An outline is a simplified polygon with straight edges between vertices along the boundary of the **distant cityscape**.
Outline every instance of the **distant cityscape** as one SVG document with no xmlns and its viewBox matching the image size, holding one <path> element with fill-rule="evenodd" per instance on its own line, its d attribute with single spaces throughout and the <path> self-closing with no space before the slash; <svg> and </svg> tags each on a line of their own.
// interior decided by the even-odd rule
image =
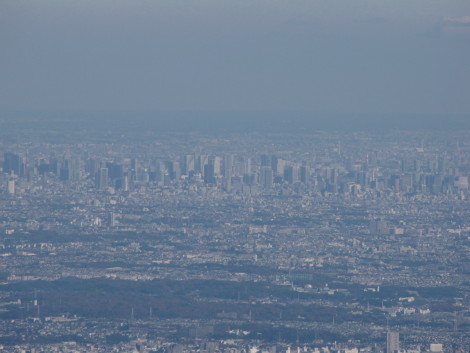
<svg viewBox="0 0 470 353">
<path fill-rule="evenodd" d="M 0 132 L 0 349 L 5 352 L 311 353 L 408 352 L 470 352 L 470 131 L 314 131 L 302 133 L 259 132 L 241 133 L 168 132 L 105 130 L 70 131 L 53 128 L 46 131 Z"/>
</svg>

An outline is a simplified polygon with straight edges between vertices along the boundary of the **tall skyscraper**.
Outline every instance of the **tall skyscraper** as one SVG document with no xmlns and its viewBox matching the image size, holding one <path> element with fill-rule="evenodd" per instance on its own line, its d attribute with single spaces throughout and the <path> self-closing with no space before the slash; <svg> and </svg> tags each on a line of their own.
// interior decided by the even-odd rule
<svg viewBox="0 0 470 353">
<path fill-rule="evenodd" d="M 204 168 L 209 162 L 209 156 L 207 155 L 199 155 L 198 160 L 196 164 L 196 172 L 200 172 L 200 173 L 204 174 Z"/>
<path fill-rule="evenodd" d="M 303 164 L 300 168 L 300 181 L 305 184 L 308 184 L 310 180 L 310 169 L 308 166 L 304 165 Z"/>
<path fill-rule="evenodd" d="M 214 170 L 214 165 L 213 161 L 209 161 L 209 163 L 204 166 L 204 183 L 213 185 L 217 183 L 216 182 Z"/>
<path fill-rule="evenodd" d="M 395 353 L 399 351 L 399 333 L 397 332 L 390 331 L 388 332 L 387 333 L 387 353 Z"/>
<path fill-rule="evenodd" d="M 70 172 L 70 160 L 64 160 L 60 169 L 60 173 L 59 175 L 61 180 L 63 181 L 67 181 L 71 178 L 69 178 Z"/>
<path fill-rule="evenodd" d="M 16 175 L 20 175 L 20 169 L 21 161 L 20 156 L 11 152 L 5 152 L 4 155 L 3 172 L 6 173 L 11 174 L 12 172 Z"/>
<path fill-rule="evenodd" d="M 113 180 L 122 179 L 124 175 L 124 169 L 123 165 L 116 163 L 110 162 L 106 162 L 106 167 L 108 170 L 108 175 L 111 180 Z"/>
<path fill-rule="evenodd" d="M 9 181 L 8 179 L 7 186 L 7 190 L 8 194 L 12 195 L 15 194 L 16 190 L 15 189 L 15 181 L 14 179 L 10 179 Z"/>
<path fill-rule="evenodd" d="M 186 155 L 181 158 L 181 171 L 182 175 L 187 175 L 191 172 L 194 172 L 195 168 L 195 159 L 194 155 Z"/>
<path fill-rule="evenodd" d="M 234 156 L 230 154 L 224 156 L 224 174 L 225 178 L 230 178 L 232 175 L 233 166 L 234 162 Z"/>
<path fill-rule="evenodd" d="M 60 170 L 59 171 L 60 179 L 64 181 L 71 181 L 69 180 L 78 181 L 80 178 L 80 160 L 77 158 L 69 158 L 64 160 L 61 164 Z"/>
<path fill-rule="evenodd" d="M 245 173 L 247 174 L 251 174 L 252 172 L 252 161 L 250 157 L 248 157 L 244 159 L 244 165 Z"/>
<path fill-rule="evenodd" d="M 213 158 L 214 170 L 215 175 L 221 175 L 222 168 L 221 170 L 222 162 L 222 158 L 217 156 Z"/>
<path fill-rule="evenodd" d="M 122 180 L 123 180 L 123 184 L 122 187 L 123 191 L 129 191 L 129 179 L 127 175 L 125 175 Z"/>
<path fill-rule="evenodd" d="M 276 162 L 275 167 L 274 169 L 274 163 L 273 166 L 273 171 L 278 175 L 283 175 L 286 164 L 286 161 L 282 159 L 278 158 L 276 158 Z"/>
<path fill-rule="evenodd" d="M 231 181 L 233 170 L 234 160 L 234 156 L 230 154 L 224 156 L 223 171 L 225 187 L 226 192 L 231 190 Z"/>
<path fill-rule="evenodd" d="M 99 190 L 103 190 L 107 188 L 108 184 L 108 168 L 100 168 L 100 169 L 97 176 L 97 187 Z"/>
<path fill-rule="evenodd" d="M 251 174 L 251 158 L 249 157 L 243 157 L 241 166 L 242 170 L 241 169 L 242 174 Z"/>
<path fill-rule="evenodd" d="M 265 166 L 261 168 L 260 178 L 261 180 L 260 181 L 264 188 L 272 188 L 273 184 L 273 172 L 272 168 L 268 166 Z"/>
<path fill-rule="evenodd" d="M 98 159 L 87 159 L 85 165 L 85 172 L 89 173 L 90 175 L 94 175 L 98 172 L 100 164 L 100 163 Z"/>
<path fill-rule="evenodd" d="M 290 184 L 292 184 L 298 181 L 299 179 L 299 167 L 295 165 L 287 165 L 284 169 L 284 179 Z"/>
<path fill-rule="evenodd" d="M 277 156 L 273 155 L 271 157 L 271 166 L 274 173 L 277 173 L 278 164 L 278 160 Z"/>
</svg>

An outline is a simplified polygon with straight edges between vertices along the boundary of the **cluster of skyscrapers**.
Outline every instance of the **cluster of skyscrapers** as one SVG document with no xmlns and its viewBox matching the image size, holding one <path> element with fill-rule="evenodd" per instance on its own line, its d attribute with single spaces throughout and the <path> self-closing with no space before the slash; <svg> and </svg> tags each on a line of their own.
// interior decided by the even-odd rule
<svg viewBox="0 0 470 353">
<path fill-rule="evenodd" d="M 381 160 L 372 154 L 367 154 L 360 160 L 338 154 L 328 161 L 313 158 L 301 160 L 285 154 L 281 157 L 275 154 L 248 155 L 191 153 L 177 157 L 146 159 L 120 157 L 111 159 L 84 154 L 44 157 L 22 155 L 12 152 L 5 152 L 3 160 L 3 172 L 11 176 L 6 187 L 7 192 L 15 193 L 14 181 L 17 177 L 29 180 L 42 176 L 51 176 L 66 182 L 77 182 L 85 180 L 92 180 L 97 190 L 106 190 L 111 187 L 117 190 L 129 191 L 130 188 L 143 185 L 155 185 L 165 187 L 177 187 L 198 186 L 213 187 L 225 192 L 247 194 L 254 194 L 281 188 L 290 188 L 294 190 L 349 194 L 354 195 L 370 191 L 381 192 L 447 194 L 462 198 L 469 188 L 468 175 L 460 169 L 454 155 L 431 156 L 418 153 L 412 158 Z"/>
</svg>

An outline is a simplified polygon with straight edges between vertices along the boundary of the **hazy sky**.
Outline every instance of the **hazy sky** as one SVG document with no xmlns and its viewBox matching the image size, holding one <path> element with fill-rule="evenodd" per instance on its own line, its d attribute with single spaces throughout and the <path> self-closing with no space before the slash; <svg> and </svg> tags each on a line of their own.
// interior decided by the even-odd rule
<svg viewBox="0 0 470 353">
<path fill-rule="evenodd" d="M 0 109 L 50 110 L 236 111 L 287 111 L 417 113 L 470 113 L 470 0 L 460 0 L 176 0 L 130 1 L 112 0 L 34 0 L 0 0 Z"/>
</svg>

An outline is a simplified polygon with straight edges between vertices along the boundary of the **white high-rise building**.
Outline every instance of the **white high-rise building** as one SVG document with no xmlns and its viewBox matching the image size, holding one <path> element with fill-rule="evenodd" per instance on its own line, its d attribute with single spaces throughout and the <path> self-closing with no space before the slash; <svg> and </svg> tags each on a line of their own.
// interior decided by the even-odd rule
<svg viewBox="0 0 470 353">
<path fill-rule="evenodd" d="M 9 179 L 11 180 L 8 180 L 7 186 L 7 190 L 8 194 L 12 194 L 11 195 L 15 194 L 16 190 L 14 189 L 16 189 L 15 184 L 15 180 L 13 179 Z"/>
<path fill-rule="evenodd" d="M 219 157 L 215 156 L 213 160 L 214 168 L 214 174 L 217 175 L 221 175 L 221 161 L 222 161 L 221 157 Z"/>
</svg>

